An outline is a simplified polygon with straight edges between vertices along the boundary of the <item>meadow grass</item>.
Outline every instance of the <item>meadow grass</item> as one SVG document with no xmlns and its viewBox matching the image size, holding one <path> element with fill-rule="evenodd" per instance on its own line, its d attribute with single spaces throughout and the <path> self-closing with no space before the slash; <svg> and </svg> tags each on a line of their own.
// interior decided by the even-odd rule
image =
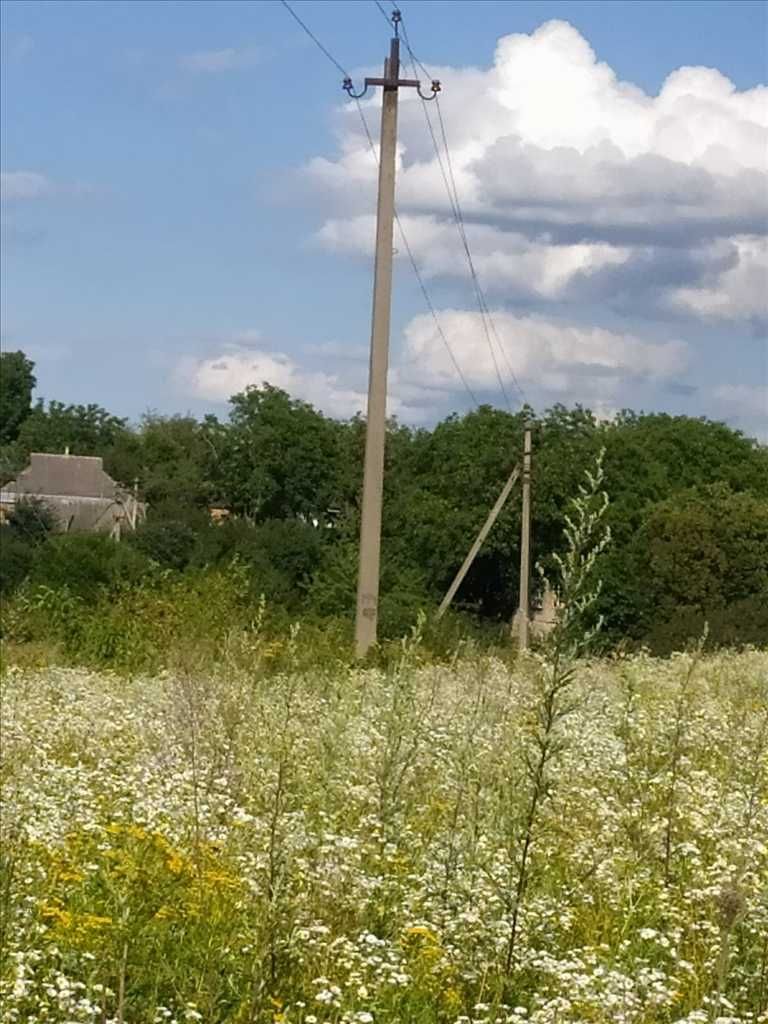
<svg viewBox="0 0 768 1024">
<path fill-rule="evenodd" d="M 68 668 L 8 668 L 2 680 L 2 812 L 0 1018 L 5 1022 L 357 1024 L 524 1024 L 768 1022 L 768 652 L 578 661 L 552 699 L 552 661 L 534 654 L 510 662 L 467 650 L 448 665 L 427 662 L 416 636 L 386 668 L 305 667 L 299 656 L 280 673 L 243 670 L 241 661 L 129 678 Z"/>
</svg>

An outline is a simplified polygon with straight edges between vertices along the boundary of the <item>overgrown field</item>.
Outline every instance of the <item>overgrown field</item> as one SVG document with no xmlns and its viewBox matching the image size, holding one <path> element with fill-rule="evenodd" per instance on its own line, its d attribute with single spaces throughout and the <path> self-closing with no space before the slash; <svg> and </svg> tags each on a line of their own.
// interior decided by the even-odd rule
<svg viewBox="0 0 768 1024">
<path fill-rule="evenodd" d="M 265 676 L 227 671 L 130 679 L 66 669 L 8 670 L 3 685 L 2 950 L 0 1018 L 5 1022 L 47 1022 L 364 1024 L 490 1022 L 550 1024 L 768 1021 L 768 653 L 583 662 L 557 690 L 554 718 L 548 665 L 534 657 L 511 664 L 466 652 L 451 665 L 425 665 L 415 642 L 389 670 L 318 669 Z"/>
</svg>

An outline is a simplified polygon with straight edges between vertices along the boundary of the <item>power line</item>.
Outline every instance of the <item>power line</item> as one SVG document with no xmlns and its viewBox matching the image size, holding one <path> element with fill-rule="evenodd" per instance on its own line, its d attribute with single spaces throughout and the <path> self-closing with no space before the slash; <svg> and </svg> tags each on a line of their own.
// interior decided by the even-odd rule
<svg viewBox="0 0 768 1024">
<path fill-rule="evenodd" d="M 481 320 L 481 324 L 492 359 L 497 380 L 506 405 L 511 413 L 511 404 L 502 377 L 491 337 L 492 323 L 475 268 L 464 226 L 458 201 L 458 195 L 452 175 L 450 185 L 426 103 L 422 102 L 425 117 L 435 150 L 439 168 L 446 188 L 454 220 L 457 226 L 467 260 Z M 435 99 L 439 109 L 439 97 Z M 414 61 L 414 73 L 416 73 L 416 65 Z M 503 352 L 497 338 L 497 343 Z"/>
<path fill-rule="evenodd" d="M 403 34 L 403 37 L 412 60 L 419 68 L 428 79 L 433 78 L 431 74 L 421 61 L 416 56 L 411 47 L 408 39 L 406 27 L 402 19 L 402 12 L 394 0 L 389 0 L 392 2 L 393 10 L 398 10 L 401 16 L 400 23 L 400 27 Z M 379 0 L 374 1 L 378 3 Z"/>
<path fill-rule="evenodd" d="M 442 112 L 439 101 L 439 97 L 436 97 L 436 106 L 446 158 L 447 165 L 453 191 L 455 209 L 458 216 L 458 225 L 475 287 L 486 314 L 487 319 L 499 349 L 504 357 L 511 380 L 525 403 L 527 400 L 525 393 L 511 365 L 506 349 L 500 338 L 492 315 L 480 283 L 479 278 L 469 246 L 464 219 L 459 199 L 450 151 L 447 140 Z"/>
<path fill-rule="evenodd" d="M 438 95 L 436 105 L 445 158 L 445 165 L 426 103 L 422 102 L 426 121 L 450 204 L 452 215 L 458 231 L 466 257 L 481 318 L 481 322 L 492 357 L 497 378 L 503 395 L 511 412 L 511 407 L 501 376 L 493 344 L 491 338 L 491 334 L 503 356 L 510 378 L 524 402 L 528 400 L 512 367 L 505 347 L 502 343 L 482 288 L 469 244 L 449 147 Z M 404 41 L 416 74 L 416 65 L 428 79 L 433 77 L 414 52 L 409 39 L 405 23 L 401 20 L 400 25 Z"/>
<path fill-rule="evenodd" d="M 390 27 L 392 23 L 390 15 L 388 15 L 386 11 L 380 2 L 380 0 L 374 0 L 375 3 L 382 15 L 385 19 Z"/>
<path fill-rule="evenodd" d="M 346 70 L 333 56 L 309 28 L 286 0 L 279 0 L 308 36 L 322 52 L 327 58 L 342 74 L 345 78 L 349 77 Z"/>
<path fill-rule="evenodd" d="M 439 336 L 449 355 L 459 378 L 475 406 L 479 408 L 479 403 L 474 393 L 470 387 L 445 334 L 409 243 L 398 212 L 395 209 L 395 220 L 413 271 Z M 375 145 L 360 102 L 356 100 L 357 109 L 365 131 L 371 152 L 377 165 L 378 161 Z"/>
<path fill-rule="evenodd" d="M 510 363 L 506 350 L 502 343 L 482 289 L 469 245 L 449 148 L 438 95 L 436 104 L 448 171 L 447 175 L 435 134 L 431 118 L 425 103 L 422 104 L 430 134 L 455 221 L 465 253 L 473 284 L 484 330 L 504 398 L 511 412 L 510 404 L 503 384 L 501 380 L 494 349 L 490 337 L 489 328 L 504 358 L 511 380 L 525 402 L 526 397 Z M 410 44 L 405 24 L 401 22 L 402 31 L 406 46 L 414 66 L 418 66 L 427 77 L 431 77 L 430 73 L 416 56 Z"/>
<path fill-rule="evenodd" d="M 468 260 L 483 330 L 492 359 L 497 380 L 506 404 L 511 413 L 511 405 L 499 367 L 492 341 L 488 320 L 489 316 L 480 287 L 462 221 L 455 184 L 452 191 L 426 104 L 422 99 L 422 104 L 428 128 L 436 154 L 439 168 L 445 185 L 455 222 Z M 404 31 L 404 38 L 411 58 L 414 74 L 417 75 L 415 58 Z M 422 65 L 420 65 L 425 74 L 430 77 Z M 439 96 L 435 98 L 439 108 Z"/>
<path fill-rule="evenodd" d="M 426 304 L 434 322 L 439 336 L 449 354 L 454 367 L 464 387 L 475 406 L 479 407 L 478 400 L 469 386 L 442 327 L 407 238 L 397 211 L 395 209 L 395 218 L 401 238 L 408 254 L 410 262 Z M 345 79 L 350 78 L 349 74 L 296 13 L 286 0 L 279 0 L 282 4 L 308 36 L 332 64 L 341 72 Z M 359 98 L 354 100 L 374 159 L 378 167 L 378 157 L 373 139 Z M 381 4 L 376 0 L 377 5 L 389 24 L 390 20 Z"/>
</svg>

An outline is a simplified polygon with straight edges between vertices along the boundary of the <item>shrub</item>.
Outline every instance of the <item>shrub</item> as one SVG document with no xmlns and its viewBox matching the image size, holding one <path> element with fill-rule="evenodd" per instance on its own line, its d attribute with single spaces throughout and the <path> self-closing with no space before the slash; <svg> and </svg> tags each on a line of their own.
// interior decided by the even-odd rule
<svg viewBox="0 0 768 1024">
<path fill-rule="evenodd" d="M 379 635 L 384 640 L 404 635 L 416 622 L 419 612 L 434 606 L 434 601 L 427 591 L 422 574 L 416 569 L 385 558 L 382 565 L 379 607 Z M 356 541 L 343 541 L 328 549 L 322 564 L 312 581 L 309 593 L 309 605 L 313 613 L 319 616 L 354 616 L 358 567 L 358 554 Z"/>
<path fill-rule="evenodd" d="M 1 527 L 0 532 L 0 595 L 9 595 L 21 584 L 28 574 L 34 558 L 34 550 L 33 546 L 19 537 L 14 531 L 7 527 Z"/>
<path fill-rule="evenodd" d="M 179 520 L 163 521 L 150 521 L 140 525 L 128 541 L 132 547 L 163 567 L 181 571 L 189 565 L 197 542 L 196 531 L 187 523 Z"/>
<path fill-rule="evenodd" d="M 141 582 L 153 569 L 152 561 L 142 553 L 129 545 L 117 542 L 107 536 L 90 534 L 66 534 L 52 536 L 36 550 L 29 577 L 31 585 L 43 585 L 54 589 L 66 587 L 75 596 L 93 599 L 102 588 L 113 589 L 120 585 Z"/>
<path fill-rule="evenodd" d="M 17 502 L 8 518 L 8 526 L 13 533 L 26 542 L 35 544 L 43 542 L 56 527 L 56 519 L 54 513 L 44 502 L 31 496 Z"/>
<path fill-rule="evenodd" d="M 665 656 L 687 648 L 707 631 L 707 644 L 711 647 L 727 647 L 764 646 L 768 640 L 768 600 L 764 597 L 756 596 L 737 601 L 729 605 L 703 610 L 697 607 L 685 606 L 677 608 L 672 616 L 654 624 L 643 637 L 643 643 L 656 655 Z"/>
<path fill-rule="evenodd" d="M 249 629 L 258 615 L 256 607 L 247 600 L 248 582 L 244 568 L 235 564 L 226 569 L 189 571 L 184 575 L 153 573 L 140 582 L 129 577 L 113 580 L 111 587 L 79 592 L 62 583 L 54 587 L 28 582 L 2 609 L 3 638 L 15 644 L 45 644 L 57 648 L 67 663 L 108 668 L 130 673 L 175 665 L 209 664 L 221 655 L 231 634 Z"/>
<path fill-rule="evenodd" d="M 235 520 L 219 526 L 212 526 L 198 534 L 193 563 L 198 566 L 223 565 L 235 558 L 246 568 L 249 575 L 251 595 L 256 598 L 263 594 L 269 603 L 295 609 L 302 603 L 309 581 L 320 563 L 323 549 L 323 539 L 320 530 L 310 524 L 297 519 L 271 520 L 255 526 L 243 520 Z"/>
</svg>

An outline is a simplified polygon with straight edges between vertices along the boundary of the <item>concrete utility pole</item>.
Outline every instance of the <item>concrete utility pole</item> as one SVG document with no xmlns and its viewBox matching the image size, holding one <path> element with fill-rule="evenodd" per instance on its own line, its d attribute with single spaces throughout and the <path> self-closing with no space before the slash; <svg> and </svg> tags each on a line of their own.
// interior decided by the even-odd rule
<svg viewBox="0 0 768 1024">
<path fill-rule="evenodd" d="M 383 482 L 386 424 L 386 403 L 392 280 L 394 203 L 398 97 L 399 87 L 415 87 L 421 93 L 419 80 L 399 79 L 400 68 L 398 26 L 401 19 L 399 10 L 392 13 L 394 31 L 389 56 L 385 61 L 383 78 L 366 78 L 363 93 L 353 94 L 351 79 L 345 79 L 344 87 L 353 99 L 359 99 L 370 86 L 381 86 L 383 90 L 380 142 L 377 223 L 365 456 L 362 504 L 355 638 L 357 657 L 362 658 L 376 642 L 378 610 Z M 439 83 L 432 82 L 433 97 L 439 89 Z"/>
<path fill-rule="evenodd" d="M 531 532 L 531 462 L 532 438 L 530 426 L 526 426 L 524 434 L 524 447 L 522 485 L 522 513 L 520 579 L 518 618 L 518 636 L 520 649 L 527 649 L 528 643 L 530 604 L 529 590 L 530 580 Z"/>
</svg>

